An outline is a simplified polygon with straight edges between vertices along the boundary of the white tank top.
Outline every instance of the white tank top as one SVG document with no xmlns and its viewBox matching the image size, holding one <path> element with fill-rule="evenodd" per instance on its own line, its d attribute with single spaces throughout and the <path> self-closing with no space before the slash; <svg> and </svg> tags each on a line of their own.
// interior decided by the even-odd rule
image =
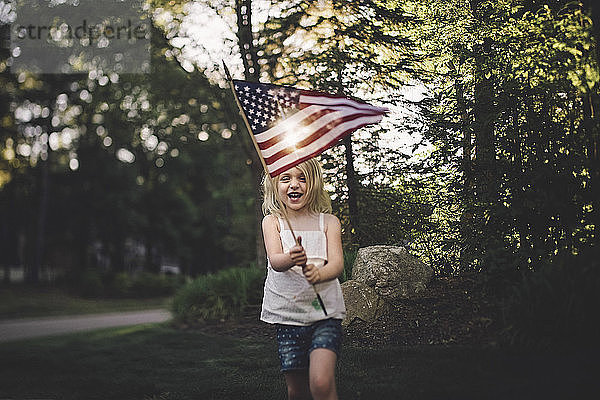
<svg viewBox="0 0 600 400">
<path fill-rule="evenodd" d="M 267 259 L 267 277 L 265 282 L 261 318 L 263 322 L 307 326 L 317 321 L 329 318 L 336 318 L 343 319 L 345 315 L 345 308 L 340 284 L 337 278 L 331 281 L 319 283 L 314 286 L 321 296 L 328 315 L 325 315 L 319 304 L 314 289 L 304 276 L 301 267 L 295 266 L 284 272 L 275 271 Z M 313 264 L 318 268 L 322 268 L 327 260 L 327 241 L 324 229 L 324 214 L 320 213 L 314 222 L 314 229 L 308 230 L 294 230 L 297 236 L 302 236 L 302 243 L 307 255 L 307 264 Z M 278 218 L 280 227 L 280 237 L 283 249 L 286 253 L 296 244 L 290 230 L 285 227 L 282 219 Z"/>
</svg>

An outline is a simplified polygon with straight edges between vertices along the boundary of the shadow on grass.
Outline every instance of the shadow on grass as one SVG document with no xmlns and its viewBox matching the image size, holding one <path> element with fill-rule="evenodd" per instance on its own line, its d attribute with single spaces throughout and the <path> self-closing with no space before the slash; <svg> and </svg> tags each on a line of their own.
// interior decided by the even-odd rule
<svg viewBox="0 0 600 400">
<path fill-rule="evenodd" d="M 133 327 L 104 330 L 45 339 L 39 339 L 0 345 L 0 398 L 73 399 L 137 399 L 142 400 L 205 399 L 285 399 L 285 388 L 278 366 L 275 343 L 263 339 L 253 340 L 207 335 L 192 331 L 179 331 L 164 325 L 144 325 Z M 372 349 L 344 348 L 338 371 L 338 390 L 342 399 L 582 399 L 600 389 L 596 380 L 599 371 L 597 365 L 598 351 L 570 350 L 540 350 L 426 346 L 422 347 L 395 347 Z"/>
</svg>

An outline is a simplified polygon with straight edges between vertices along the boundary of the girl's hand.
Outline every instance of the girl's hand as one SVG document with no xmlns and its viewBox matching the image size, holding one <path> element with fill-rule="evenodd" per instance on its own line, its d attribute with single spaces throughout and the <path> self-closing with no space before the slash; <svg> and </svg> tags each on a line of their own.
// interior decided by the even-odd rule
<svg viewBox="0 0 600 400">
<path fill-rule="evenodd" d="M 304 249 L 301 244 L 301 238 L 299 235 L 297 238 L 297 245 L 292 247 L 289 252 L 290 257 L 294 263 L 295 265 L 303 267 L 305 266 L 307 261 L 307 257 Z"/>
<path fill-rule="evenodd" d="M 318 283 L 321 279 L 319 270 L 316 266 L 312 264 L 309 264 L 303 267 L 303 269 L 304 276 L 305 276 L 309 283 L 314 284 Z"/>
</svg>

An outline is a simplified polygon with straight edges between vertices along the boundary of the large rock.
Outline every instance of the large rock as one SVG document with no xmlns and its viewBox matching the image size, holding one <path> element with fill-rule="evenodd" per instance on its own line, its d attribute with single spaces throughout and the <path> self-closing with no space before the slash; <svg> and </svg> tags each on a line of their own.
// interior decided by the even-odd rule
<svg viewBox="0 0 600 400">
<path fill-rule="evenodd" d="M 395 300 L 399 298 L 408 298 L 424 290 L 433 274 L 432 269 L 417 258 L 409 254 L 404 247 L 379 245 L 359 249 L 352 271 L 352 279 L 362 283 L 372 288 L 382 297 L 387 300 Z"/>
<path fill-rule="evenodd" d="M 383 299 L 376 293 L 374 289 L 360 282 L 353 280 L 349 280 L 341 284 L 342 291 L 346 308 L 346 316 L 342 322 L 343 326 L 348 326 L 358 319 L 367 322 L 371 322 L 384 313 L 387 309 L 387 305 Z"/>
</svg>

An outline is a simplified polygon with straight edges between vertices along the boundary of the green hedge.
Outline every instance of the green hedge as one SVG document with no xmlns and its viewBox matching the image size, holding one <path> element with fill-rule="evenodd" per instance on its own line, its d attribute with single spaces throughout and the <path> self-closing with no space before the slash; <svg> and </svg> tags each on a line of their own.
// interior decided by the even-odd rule
<svg viewBox="0 0 600 400">
<path fill-rule="evenodd" d="M 104 272 L 92 270 L 87 270 L 70 274 L 64 278 L 64 282 L 69 292 L 79 296 L 91 298 L 107 297 L 112 298 L 145 298 L 169 296 L 175 293 L 176 289 L 183 285 L 186 279 L 182 276 L 170 276 L 145 272 L 137 274 L 120 273 L 116 273 L 109 271 Z"/>
<path fill-rule="evenodd" d="M 240 315 L 245 306 L 261 304 L 266 268 L 228 268 L 213 274 L 203 275 L 179 289 L 176 293 L 172 303 L 172 310 L 176 321 L 183 323 L 194 323 L 202 321 L 234 318 Z"/>
</svg>

